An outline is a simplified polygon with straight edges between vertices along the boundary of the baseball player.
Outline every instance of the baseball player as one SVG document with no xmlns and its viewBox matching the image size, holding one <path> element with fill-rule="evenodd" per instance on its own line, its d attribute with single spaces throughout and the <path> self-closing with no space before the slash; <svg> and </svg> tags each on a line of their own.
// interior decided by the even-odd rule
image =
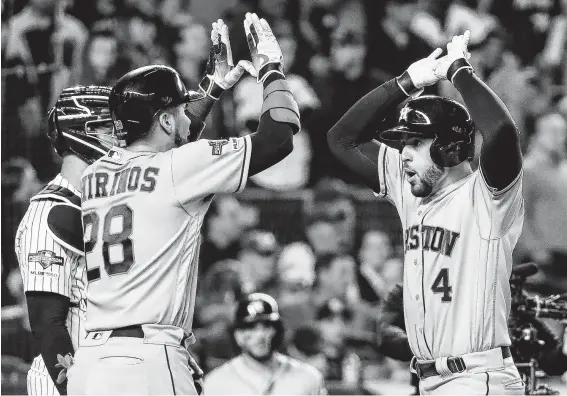
<svg viewBox="0 0 567 396">
<path fill-rule="evenodd" d="M 86 272 L 82 237 L 80 177 L 86 166 L 104 155 L 112 146 L 112 122 L 108 108 L 109 87 L 88 86 L 68 88 L 63 91 L 48 116 L 48 136 L 55 150 L 63 159 L 60 174 L 32 199 L 26 213 L 19 226 L 16 234 L 15 247 L 27 300 L 31 328 L 40 353 L 34 360 L 28 374 L 27 385 L 28 395 L 49 395 L 66 394 L 65 366 L 85 335 L 85 298 Z"/>
<path fill-rule="evenodd" d="M 450 393 L 457 394 L 523 394 L 524 386 L 511 356 L 507 322 L 511 299 L 509 284 L 512 262 L 512 252 L 521 231 L 524 213 L 522 194 L 522 160 L 517 129 L 506 108 L 494 92 L 477 77 L 468 61 L 467 43 L 470 35 L 469 31 L 453 39 L 447 46 L 447 55 L 440 58 L 441 49 L 414 63 L 401 75 L 383 84 L 358 101 L 328 133 L 328 142 L 334 155 L 362 177 L 378 196 L 386 199 L 396 206 L 404 231 L 405 253 L 403 295 L 405 322 L 410 346 L 414 356 L 411 366 L 420 379 L 420 391 L 424 394 Z M 438 96 L 418 96 L 421 90 L 445 77 L 457 88 L 466 105 Z M 397 126 L 379 132 L 380 143 L 372 140 L 374 131 L 381 128 L 380 120 L 410 97 L 400 111 Z M 483 137 L 479 168 L 473 172 L 469 160 L 473 156 L 475 128 Z"/>
<path fill-rule="evenodd" d="M 242 61 L 234 68 L 227 27 L 222 20 L 214 21 L 211 35 L 213 43 L 206 75 L 200 84 L 200 92 L 188 91 L 175 70 L 165 66 L 146 66 L 122 76 L 111 91 L 109 104 L 119 139 L 125 144 L 125 148 L 116 148 L 87 168 L 82 176 L 82 204 L 88 281 L 86 339 L 77 352 L 69 376 L 69 390 L 74 394 L 196 394 L 188 361 L 187 346 L 195 342 L 191 330 L 195 301 L 200 228 L 214 194 L 239 192 L 244 189 L 248 176 L 260 172 L 288 155 L 293 149 L 292 136 L 300 130 L 299 112 L 282 71 L 282 53 L 269 25 L 254 14 L 247 14 L 244 23 L 253 63 Z M 232 87 L 247 69 L 264 87 L 264 105 L 257 132 L 247 136 L 228 140 L 198 140 L 207 113 L 223 91 Z"/>
<path fill-rule="evenodd" d="M 232 333 L 236 344 L 243 353 L 205 375 L 205 387 L 207 394 L 230 395 L 254 394 L 259 395 L 281 394 L 294 395 L 317 395 L 326 394 L 323 376 L 315 367 L 282 354 L 276 351 L 282 344 L 284 337 L 284 328 L 278 310 L 278 306 L 275 300 L 269 295 L 261 293 L 252 293 L 240 300 L 237 307 L 234 319 Z"/>
</svg>

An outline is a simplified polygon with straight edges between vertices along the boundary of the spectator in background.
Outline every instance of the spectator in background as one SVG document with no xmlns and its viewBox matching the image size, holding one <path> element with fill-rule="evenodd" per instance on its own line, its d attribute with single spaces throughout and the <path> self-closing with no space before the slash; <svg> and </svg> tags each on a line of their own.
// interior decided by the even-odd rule
<svg viewBox="0 0 567 396">
<path fill-rule="evenodd" d="M 84 75 L 82 81 L 83 85 L 103 85 L 110 86 L 122 75 L 124 70 L 117 70 L 118 64 L 119 44 L 116 35 L 111 31 L 102 31 L 91 34 L 86 46 L 84 68 Z"/>
<path fill-rule="evenodd" d="M 240 263 L 235 260 L 228 259 L 217 262 L 212 266 L 199 284 L 197 294 L 197 301 L 195 309 L 195 321 L 194 325 L 196 336 L 199 341 L 195 347 L 199 348 L 196 355 L 200 356 L 200 363 L 205 372 L 216 367 L 235 356 L 236 352 L 230 336 L 230 327 L 237 301 L 243 297 L 243 285 L 240 273 Z"/>
<path fill-rule="evenodd" d="M 382 72 L 381 81 L 386 81 L 396 76 L 399 72 L 399 70 L 403 70 L 417 58 L 427 56 L 432 50 L 430 45 L 410 29 L 411 23 L 418 7 L 417 0 L 386 0 L 384 3 L 384 15 L 375 26 L 369 26 L 370 30 L 375 32 L 369 36 L 369 64 L 377 68 Z M 383 55 L 388 53 L 388 57 Z"/>
<path fill-rule="evenodd" d="M 522 65 L 531 64 L 542 56 L 541 62 L 555 68 L 560 65 L 561 57 L 553 54 L 557 46 L 563 51 L 565 50 L 560 48 L 565 45 L 565 34 L 567 27 L 567 6 L 563 0 L 526 0 L 522 1 L 508 0 L 490 0 L 488 8 L 493 15 L 497 16 L 508 32 L 514 39 L 512 46 L 513 51 L 519 55 Z"/>
<path fill-rule="evenodd" d="M 315 257 L 308 246 L 300 242 L 296 242 L 284 247 L 280 255 L 277 266 L 279 277 L 279 294 L 276 296 L 280 307 L 280 313 L 287 329 L 286 336 L 291 337 L 296 330 L 315 319 L 315 310 L 312 300 L 313 286 L 315 279 Z"/>
<path fill-rule="evenodd" d="M 358 302 L 358 290 L 355 283 L 355 262 L 353 258 L 347 255 L 331 254 L 326 254 L 318 258 L 315 265 L 316 275 L 316 280 L 314 292 L 315 307 L 321 307 L 329 300 L 336 298 L 352 306 Z"/>
<path fill-rule="evenodd" d="M 315 213 L 307 216 L 306 233 L 308 244 L 312 250 L 313 254 L 318 258 L 325 255 L 332 254 L 337 254 L 341 251 L 340 241 L 341 239 L 335 226 L 334 223 L 326 213 Z"/>
<path fill-rule="evenodd" d="M 54 102 L 56 98 L 64 87 L 78 83 L 81 75 L 82 55 L 88 34 L 84 25 L 78 20 L 65 12 L 67 0 L 30 0 L 29 4 L 9 21 L 10 29 L 6 51 L 7 60 L 18 59 L 26 68 L 26 73 L 30 81 L 36 85 L 40 99 L 38 104 L 39 116 L 43 115 Z"/>
<path fill-rule="evenodd" d="M 311 182 L 314 184 L 322 178 L 331 176 L 344 180 L 352 184 L 361 184 L 360 180 L 332 155 L 326 143 L 325 132 L 331 128 L 338 120 L 358 99 L 366 94 L 374 87 L 378 86 L 381 81 L 374 77 L 366 65 L 366 58 L 368 51 L 365 32 L 360 28 L 346 27 L 338 25 L 332 36 L 330 54 L 331 73 L 327 76 L 314 78 L 312 82 L 314 88 L 322 102 L 321 111 L 315 112 L 310 127 L 313 150 Z"/>
<path fill-rule="evenodd" d="M 18 154 L 29 159 L 38 171 L 40 179 L 47 180 L 56 172 L 55 163 L 47 137 L 41 133 L 46 125 L 43 118 L 49 107 L 53 105 L 63 88 L 78 83 L 82 73 L 82 56 L 88 34 L 84 25 L 78 20 L 65 12 L 68 0 L 31 0 L 23 10 L 8 21 L 9 29 L 2 67 L 9 65 L 23 77 L 5 89 L 3 99 L 9 101 L 13 99 L 22 104 L 16 108 L 19 118 L 18 126 L 28 140 L 21 141 Z"/>
<path fill-rule="evenodd" d="M 532 260 L 539 264 L 542 273 L 545 277 L 544 284 L 546 294 L 566 292 L 567 268 L 567 217 L 563 214 L 567 213 L 567 160 L 566 156 L 567 134 L 567 123 L 564 117 L 556 112 L 549 112 L 538 118 L 535 123 L 535 130 L 530 142 L 524 162 L 524 179 L 525 219 L 523 232 L 518 245 L 518 252 L 523 252 L 526 260 Z"/>
<path fill-rule="evenodd" d="M 335 228 L 340 239 L 338 249 L 345 253 L 354 253 L 354 248 L 356 237 L 356 209 L 353 195 L 349 188 L 342 180 L 336 179 L 323 179 L 313 188 L 313 204 L 312 211 L 331 220 Z"/>
<path fill-rule="evenodd" d="M 203 228 L 203 239 L 200 250 L 199 263 L 199 272 L 200 276 L 204 276 L 212 265 L 219 261 L 227 259 L 236 259 L 241 248 L 239 238 L 246 227 L 246 223 L 243 214 L 244 208 L 237 199 L 229 195 L 221 195 L 214 198 L 211 203 L 210 208 L 205 217 Z"/>
<path fill-rule="evenodd" d="M 245 234 L 241 240 L 241 249 L 238 254 L 238 258 L 240 265 L 239 269 L 245 293 L 262 292 L 274 296 L 278 295 L 279 275 L 276 266 L 279 251 L 279 247 L 274 234 L 268 231 L 252 230 Z"/>
<path fill-rule="evenodd" d="M 324 353 L 323 344 L 323 340 L 320 329 L 313 325 L 304 325 L 293 332 L 291 340 L 287 348 L 287 352 L 291 357 L 309 364 L 317 368 L 327 379 L 328 365 L 327 359 Z M 284 321 L 287 331 L 287 323 Z"/>
<path fill-rule="evenodd" d="M 178 40 L 174 47 L 176 58 L 176 68 L 187 86 L 198 86 L 204 69 L 205 64 L 208 58 L 210 45 L 209 46 L 210 38 L 206 29 L 203 25 L 197 23 L 193 23 L 180 30 Z"/>
<path fill-rule="evenodd" d="M 361 297 L 365 301 L 374 304 L 378 303 L 386 297 L 393 285 L 401 281 L 403 270 L 403 263 L 399 258 L 395 257 L 393 247 L 390 238 L 386 232 L 379 230 L 369 230 L 363 235 L 361 245 L 358 254 L 359 265 L 357 273 L 357 279 Z"/>
</svg>

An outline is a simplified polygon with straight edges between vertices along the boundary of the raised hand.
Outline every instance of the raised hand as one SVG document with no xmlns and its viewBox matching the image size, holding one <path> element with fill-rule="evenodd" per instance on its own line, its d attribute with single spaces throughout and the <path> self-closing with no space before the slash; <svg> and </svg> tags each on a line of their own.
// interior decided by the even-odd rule
<svg viewBox="0 0 567 396">
<path fill-rule="evenodd" d="M 210 50 L 206 69 L 206 73 L 200 84 L 201 89 L 214 99 L 218 99 L 223 90 L 229 89 L 236 84 L 246 71 L 257 78 L 256 70 L 250 61 L 243 60 L 239 61 L 235 68 L 234 64 L 229 37 L 228 28 L 222 19 L 218 19 L 217 21 L 212 23 L 211 38 L 213 44 Z"/>
<path fill-rule="evenodd" d="M 416 88 L 420 89 L 424 87 L 432 85 L 438 82 L 441 79 L 434 72 L 439 61 L 438 58 L 442 52 L 441 48 L 437 48 L 427 57 L 419 60 L 410 65 L 407 70 L 412 82 Z"/>
<path fill-rule="evenodd" d="M 462 67 L 473 68 L 467 63 L 471 56 L 467 48 L 470 37 L 470 31 L 468 30 L 461 35 L 455 35 L 447 45 L 447 55 L 446 55 L 438 60 L 435 70 L 435 75 L 439 77 L 439 79 L 448 79 L 452 80 L 452 76 L 447 75 L 450 67 L 456 60 L 462 59 Z"/>
<path fill-rule="evenodd" d="M 268 23 L 265 19 L 259 19 L 255 13 L 247 13 L 244 22 L 244 27 L 253 65 L 257 73 L 257 78 L 258 82 L 263 82 L 270 74 L 277 73 L 284 76 L 283 69 L 283 55 L 279 45 Z"/>
</svg>

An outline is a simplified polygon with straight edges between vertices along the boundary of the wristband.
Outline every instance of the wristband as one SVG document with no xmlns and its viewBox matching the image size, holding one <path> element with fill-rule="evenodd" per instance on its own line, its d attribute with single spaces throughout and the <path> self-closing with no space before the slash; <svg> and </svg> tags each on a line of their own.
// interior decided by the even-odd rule
<svg viewBox="0 0 567 396">
<path fill-rule="evenodd" d="M 209 75 L 205 75 L 199 84 L 199 89 L 209 97 L 217 101 L 225 90 L 213 80 Z"/>
<path fill-rule="evenodd" d="M 273 73 L 277 73 L 284 77 L 285 77 L 285 75 L 283 71 L 283 67 L 281 62 L 273 62 L 265 65 L 258 71 L 258 75 L 257 82 L 263 82 L 267 77 L 268 76 Z"/>
<path fill-rule="evenodd" d="M 401 75 L 397 77 L 396 78 L 396 82 L 398 86 L 402 91 L 405 95 L 409 97 L 419 93 L 421 90 L 416 87 L 411 79 L 410 74 L 406 71 Z"/>
<path fill-rule="evenodd" d="M 473 67 L 470 64 L 465 58 L 459 58 L 454 61 L 449 67 L 447 71 L 447 79 L 452 83 L 455 76 L 458 72 L 464 69 L 468 69 L 472 71 L 474 71 Z"/>
</svg>

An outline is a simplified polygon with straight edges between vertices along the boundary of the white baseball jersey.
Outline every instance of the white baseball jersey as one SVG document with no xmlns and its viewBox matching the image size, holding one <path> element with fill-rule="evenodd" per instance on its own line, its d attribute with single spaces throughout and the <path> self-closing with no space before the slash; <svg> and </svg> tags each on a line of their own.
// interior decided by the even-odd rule
<svg viewBox="0 0 567 396">
<path fill-rule="evenodd" d="M 510 345 L 507 321 L 510 312 L 511 298 L 509 283 L 512 266 L 512 252 L 522 230 L 524 211 L 521 174 L 504 190 L 497 192 L 488 186 L 480 169 L 426 198 L 417 198 L 412 194 L 404 172 L 399 152 L 382 144 L 379 151 L 378 166 L 380 189 L 378 196 L 384 197 L 396 206 L 404 231 L 405 254 L 404 267 L 404 309 L 407 334 L 412 351 L 419 360 L 428 360 L 488 350 L 497 347 Z"/>
<path fill-rule="evenodd" d="M 214 193 L 232 193 L 242 191 L 246 184 L 251 151 L 251 137 L 247 137 L 213 141 L 202 139 L 165 152 L 135 152 L 116 148 L 88 167 L 82 175 L 83 219 L 88 278 L 87 331 L 108 330 L 133 325 L 150 324 L 174 326 L 190 334 L 195 301 L 200 230 Z"/>
<path fill-rule="evenodd" d="M 86 266 L 83 252 L 70 242 L 83 239 L 80 225 L 75 229 L 70 225 L 75 212 L 80 214 L 80 193 L 63 176 L 59 175 L 33 198 L 16 232 L 15 249 L 21 272 L 25 292 L 31 291 L 48 292 L 60 294 L 70 299 L 70 308 L 66 323 L 75 351 L 79 346 L 80 342 L 85 336 L 85 307 Z M 34 359 L 28 375 L 28 393 L 42 395 L 58 394 L 45 366 L 41 354 Z M 68 235 L 73 232 L 79 235 Z"/>
</svg>

